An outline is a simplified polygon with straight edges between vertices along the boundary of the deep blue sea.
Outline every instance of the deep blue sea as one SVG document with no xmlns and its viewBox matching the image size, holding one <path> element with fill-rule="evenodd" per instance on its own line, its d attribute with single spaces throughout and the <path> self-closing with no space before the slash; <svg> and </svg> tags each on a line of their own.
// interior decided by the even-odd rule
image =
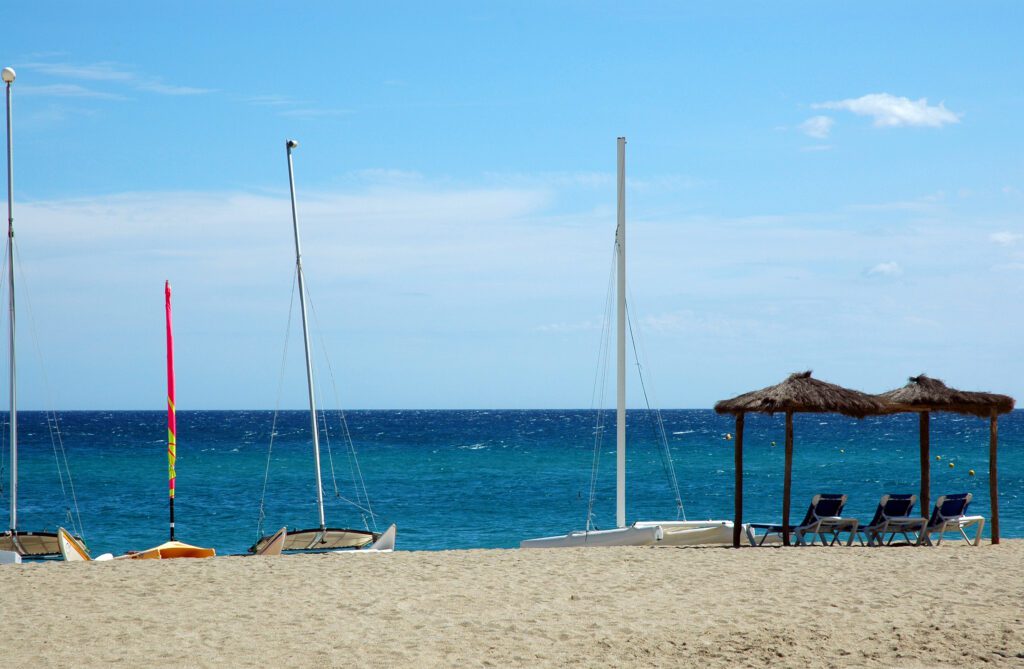
<svg viewBox="0 0 1024 669">
<path fill-rule="evenodd" d="M 591 411 L 407 411 L 351 411 L 346 416 L 379 530 L 397 522 L 399 548 L 421 550 L 516 547 L 521 539 L 584 528 L 594 440 L 595 414 Z M 146 548 L 164 541 L 167 535 L 166 413 L 162 412 L 58 412 L 61 438 L 73 478 L 83 533 L 93 553 Z M 274 412 L 269 411 L 183 411 L 178 413 L 177 535 L 180 540 L 216 548 L 220 554 L 242 553 L 256 538 Z M 832 415 L 795 416 L 793 513 L 798 521 L 813 493 L 840 492 L 850 495 L 845 515 L 869 519 L 881 493 L 919 491 L 918 418 L 909 414 L 856 421 Z M 662 411 L 688 519 L 733 517 L 733 443 L 724 437 L 735 430 L 732 419 L 706 410 Z M 307 412 L 279 413 L 268 476 L 265 529 L 317 526 L 313 464 Z M 973 492 L 972 512 L 989 516 L 988 420 L 934 413 L 931 425 L 932 500 L 942 493 Z M 23 412 L 19 414 L 20 442 L 19 527 L 28 531 L 70 526 L 66 513 L 73 506 L 68 481 L 59 479 L 50 430 L 43 412 Z M 745 520 L 774 522 L 780 518 L 783 471 L 783 416 L 749 415 L 745 437 Z M 677 515 L 650 413 L 629 412 L 628 519 L 673 519 Z M 1000 491 L 1001 535 L 1024 538 L 1024 413 L 1017 411 L 1000 419 Z M 323 453 L 328 525 L 363 528 L 363 515 L 338 497 L 354 497 L 348 450 L 336 433 Z M 601 452 L 596 517 L 599 528 L 614 526 L 614 415 L 610 413 Z M 0 477 L 0 523 L 8 527 L 9 458 L 4 437 Z"/>
</svg>

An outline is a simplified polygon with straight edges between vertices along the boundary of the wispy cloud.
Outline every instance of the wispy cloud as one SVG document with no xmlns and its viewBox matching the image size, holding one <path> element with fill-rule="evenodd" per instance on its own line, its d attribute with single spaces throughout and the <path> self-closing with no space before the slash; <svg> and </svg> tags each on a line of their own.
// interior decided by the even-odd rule
<svg viewBox="0 0 1024 669">
<path fill-rule="evenodd" d="M 542 333 L 561 334 L 597 331 L 601 331 L 601 324 L 594 321 L 584 321 L 572 323 L 553 323 L 536 326 L 533 331 Z"/>
<path fill-rule="evenodd" d="M 895 276 L 901 275 L 903 271 L 902 267 L 897 262 L 891 261 L 877 264 L 868 270 L 868 275 Z"/>
<path fill-rule="evenodd" d="M 249 104 L 262 107 L 274 108 L 280 116 L 297 119 L 309 119 L 344 115 L 353 113 L 351 109 L 330 108 L 320 107 L 308 101 L 295 99 L 288 96 L 275 94 L 253 96 L 246 99 Z"/>
<path fill-rule="evenodd" d="M 851 211 L 859 211 L 878 212 L 887 211 L 891 212 L 900 211 L 923 213 L 935 213 L 945 208 L 946 196 L 943 191 L 938 192 L 911 200 L 881 203 L 861 204 L 848 206 Z"/>
<path fill-rule="evenodd" d="M 34 61 L 23 65 L 25 69 L 49 76 L 119 85 L 138 91 L 170 96 L 197 95 L 212 93 L 212 89 L 169 84 L 158 77 L 142 75 L 123 65 L 111 62 L 102 62 L 87 64 L 78 64 L 63 62 Z M 37 87 L 41 89 L 50 89 L 49 95 L 61 95 L 60 89 L 82 88 L 72 84 L 53 84 L 53 85 Z M 94 92 L 92 95 L 80 95 L 76 97 L 102 97 L 108 99 L 125 99 L 122 95 Z M 65 93 L 65 97 L 71 96 Z"/>
<path fill-rule="evenodd" d="M 265 95 L 253 96 L 246 99 L 249 104 L 260 106 L 269 106 L 273 107 L 290 106 L 300 103 L 289 96 L 273 95 Z"/>
<path fill-rule="evenodd" d="M 76 84 L 51 84 L 49 85 L 24 85 L 19 88 L 19 94 L 40 97 L 89 98 L 115 100 L 125 100 L 125 97 L 117 94 L 90 89 Z"/>
<path fill-rule="evenodd" d="M 821 109 L 845 110 L 858 115 L 873 117 L 875 127 L 898 127 L 902 126 L 941 127 L 948 124 L 958 123 L 961 115 L 946 108 L 941 102 L 936 106 L 929 105 L 926 98 L 921 98 L 915 101 L 905 97 L 899 97 L 886 93 L 873 93 L 861 97 L 813 104 L 812 108 Z"/>
<path fill-rule="evenodd" d="M 818 115 L 807 119 L 799 126 L 802 132 L 808 136 L 817 139 L 825 139 L 829 136 L 831 129 L 835 122 L 833 118 L 823 115 Z"/>
<path fill-rule="evenodd" d="M 141 91 L 156 93 L 161 95 L 176 96 L 186 96 L 201 95 L 213 92 L 213 89 L 207 89 L 195 87 L 165 84 L 161 80 L 151 79 L 137 82 L 135 87 Z"/>
<path fill-rule="evenodd" d="M 41 62 L 32 62 L 22 65 L 27 69 L 52 76 L 99 81 L 129 81 L 135 79 L 135 74 L 124 69 L 114 63 L 104 62 L 82 65 L 65 63 Z"/>
<path fill-rule="evenodd" d="M 339 116 L 353 113 L 352 110 L 340 109 L 304 107 L 306 108 L 285 109 L 279 112 L 281 116 L 298 119 L 310 119 L 324 117 Z"/>
<path fill-rule="evenodd" d="M 989 235 L 990 242 L 991 241 L 1002 246 L 1010 246 L 1015 244 L 1024 237 L 1024 235 L 1007 231 L 1002 231 L 993 233 Z"/>
</svg>

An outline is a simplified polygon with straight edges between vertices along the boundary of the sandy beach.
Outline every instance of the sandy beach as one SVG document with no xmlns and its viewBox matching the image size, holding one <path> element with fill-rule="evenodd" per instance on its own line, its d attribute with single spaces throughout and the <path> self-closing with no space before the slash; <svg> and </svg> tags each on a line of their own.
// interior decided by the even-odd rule
<svg viewBox="0 0 1024 669">
<path fill-rule="evenodd" d="M 1024 666 L 1024 540 L 974 548 L 958 543 L 935 548 L 614 548 L 535 551 L 480 550 L 339 556 L 333 555 L 134 562 L 28 564 L 0 567 L 0 588 L 4 602 L 0 626 L 4 659 L 12 666 L 178 665 L 187 667 L 300 665 L 305 666 L 691 666 Z"/>
</svg>

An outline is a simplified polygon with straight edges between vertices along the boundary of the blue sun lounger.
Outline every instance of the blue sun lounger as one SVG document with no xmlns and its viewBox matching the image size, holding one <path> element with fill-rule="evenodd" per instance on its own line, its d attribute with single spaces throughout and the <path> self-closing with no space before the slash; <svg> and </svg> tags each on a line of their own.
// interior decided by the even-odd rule
<svg viewBox="0 0 1024 669">
<path fill-rule="evenodd" d="M 969 516 L 964 514 L 972 498 L 972 493 L 939 496 L 932 514 L 919 538 L 919 543 L 924 543 L 928 545 L 941 545 L 944 532 L 958 530 L 967 544 L 979 545 L 985 522 L 984 517 L 979 515 Z M 973 542 L 967 534 L 965 529 L 974 525 L 977 529 Z M 938 539 L 933 543 L 931 535 L 938 534 Z"/>
<path fill-rule="evenodd" d="M 858 530 L 861 542 L 871 546 L 890 544 L 897 534 L 902 534 L 909 543 L 918 543 L 920 535 L 925 527 L 926 519 L 922 517 L 915 517 L 911 515 L 912 510 L 917 498 L 912 494 L 886 494 L 881 497 L 873 518 L 868 524 L 860 526 Z M 910 533 L 916 533 L 912 538 Z"/>
<path fill-rule="evenodd" d="M 816 539 L 820 536 L 823 545 L 833 545 L 838 542 L 840 533 L 847 531 L 850 535 L 846 545 L 851 545 L 859 524 L 856 519 L 840 517 L 847 499 L 847 495 L 831 494 L 819 494 L 814 496 L 803 520 L 800 524 L 789 528 L 790 533 L 795 536 L 795 545 L 804 544 L 810 534 L 809 545 L 813 545 Z M 783 535 L 784 526 L 780 524 L 764 524 L 752 523 L 747 526 L 747 537 L 751 545 L 761 546 L 770 535 Z M 754 529 L 765 530 L 758 542 Z"/>
</svg>

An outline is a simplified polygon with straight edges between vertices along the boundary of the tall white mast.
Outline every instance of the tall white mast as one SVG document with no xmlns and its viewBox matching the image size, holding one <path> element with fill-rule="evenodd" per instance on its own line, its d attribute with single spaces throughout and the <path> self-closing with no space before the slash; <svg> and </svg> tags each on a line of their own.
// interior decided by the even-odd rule
<svg viewBox="0 0 1024 669">
<path fill-rule="evenodd" d="M 6 85 L 7 170 L 8 212 L 8 243 L 9 295 L 9 380 L 10 403 L 9 424 L 10 454 L 10 512 L 9 527 L 13 534 L 17 527 L 17 485 L 18 481 L 17 464 L 17 422 L 15 344 L 15 301 L 13 243 L 14 245 L 13 218 L 13 177 L 11 99 L 11 86 L 15 79 L 15 71 L 9 67 L 2 70 L 2 78 Z"/>
<path fill-rule="evenodd" d="M 296 255 L 296 265 L 304 340 L 306 370 L 316 476 L 317 499 L 320 530 L 326 529 L 320 461 L 319 434 L 319 428 L 316 411 L 313 375 L 305 298 L 304 280 L 301 262 L 301 253 L 293 171 L 292 150 L 298 146 L 298 142 L 294 140 L 286 140 L 286 148 L 288 163 L 292 213 Z"/>
<path fill-rule="evenodd" d="M 617 220 L 616 238 L 617 258 L 617 412 L 616 416 L 617 434 L 617 479 L 616 514 L 618 527 L 626 527 L 626 412 L 625 369 L 626 305 L 626 272 L 625 201 L 625 153 L 626 137 L 618 137 L 617 142 Z"/>
</svg>

